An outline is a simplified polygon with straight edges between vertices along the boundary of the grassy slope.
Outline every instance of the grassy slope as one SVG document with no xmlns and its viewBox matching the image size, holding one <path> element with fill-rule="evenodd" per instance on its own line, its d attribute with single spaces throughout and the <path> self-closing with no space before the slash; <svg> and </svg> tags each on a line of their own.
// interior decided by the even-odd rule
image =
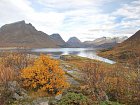
<svg viewBox="0 0 140 105">
<path fill-rule="evenodd" d="M 140 31 L 137 32 L 131 37 L 127 40 L 113 48 L 114 49 L 108 50 L 106 50 L 99 52 L 99 55 L 107 58 L 112 59 L 119 62 L 132 62 L 130 63 L 135 64 L 140 56 Z"/>
</svg>

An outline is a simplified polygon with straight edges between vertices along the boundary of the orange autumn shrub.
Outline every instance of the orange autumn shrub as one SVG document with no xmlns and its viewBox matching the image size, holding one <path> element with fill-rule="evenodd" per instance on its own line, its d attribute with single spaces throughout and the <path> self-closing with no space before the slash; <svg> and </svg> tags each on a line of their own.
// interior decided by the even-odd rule
<svg viewBox="0 0 140 105">
<path fill-rule="evenodd" d="M 37 59 L 36 59 L 33 65 L 33 66 L 28 67 L 22 70 L 21 73 L 21 78 L 23 79 L 23 83 L 24 87 L 32 89 L 35 91 L 44 91 L 48 93 L 49 94 L 60 94 L 63 90 L 64 89 L 68 87 L 68 82 L 67 84 L 66 79 L 64 75 L 65 73 L 59 66 L 59 62 L 56 60 L 50 58 L 49 56 L 42 55 Z"/>
</svg>

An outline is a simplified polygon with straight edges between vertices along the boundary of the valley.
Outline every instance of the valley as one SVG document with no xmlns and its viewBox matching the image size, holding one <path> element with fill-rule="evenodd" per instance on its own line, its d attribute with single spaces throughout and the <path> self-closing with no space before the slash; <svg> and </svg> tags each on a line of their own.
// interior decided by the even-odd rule
<svg viewBox="0 0 140 105">
<path fill-rule="evenodd" d="M 125 36 L 107 37 L 107 36 L 96 38 L 92 40 L 82 41 L 75 36 L 71 37 L 66 42 L 59 33 L 54 33 L 50 35 L 42 31 L 38 31 L 31 23 L 26 23 L 25 20 L 3 25 L 0 29 L 0 105 L 139 105 L 140 99 L 140 57 L 140 30 L 130 37 Z"/>
</svg>

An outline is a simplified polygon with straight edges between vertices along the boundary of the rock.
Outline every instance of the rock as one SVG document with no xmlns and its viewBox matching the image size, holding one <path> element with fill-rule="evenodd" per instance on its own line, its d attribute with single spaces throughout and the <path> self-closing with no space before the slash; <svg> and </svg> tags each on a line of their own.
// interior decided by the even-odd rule
<svg viewBox="0 0 140 105">
<path fill-rule="evenodd" d="M 27 93 L 27 91 L 20 87 L 20 86 L 17 81 L 12 81 L 8 82 L 8 91 L 12 93 L 12 98 L 16 100 L 22 100 L 29 99 L 30 98 Z"/>
<path fill-rule="evenodd" d="M 15 93 L 14 92 L 13 97 L 14 99 L 19 100 L 23 100 L 25 98 L 23 96 L 19 96 L 19 94 Z"/>
<path fill-rule="evenodd" d="M 43 97 L 45 98 L 39 98 L 35 100 L 31 103 L 33 103 L 33 105 L 50 105 L 48 104 L 49 102 L 49 101 L 47 97 Z"/>
<path fill-rule="evenodd" d="M 61 55 L 60 58 L 61 60 L 66 61 L 72 60 L 72 56 L 70 55 Z"/>
<path fill-rule="evenodd" d="M 48 100 L 47 102 L 43 102 L 38 105 L 48 105 Z"/>
<path fill-rule="evenodd" d="M 19 83 L 18 85 L 17 81 L 9 81 L 8 84 L 8 90 L 13 92 L 17 90 L 18 88 L 19 90 Z"/>
<path fill-rule="evenodd" d="M 72 77 L 67 75 L 66 74 L 67 82 L 68 82 L 72 85 L 73 85 L 77 86 L 81 84 Z"/>
<path fill-rule="evenodd" d="M 56 100 L 60 100 L 62 98 L 62 94 L 60 94 L 56 96 L 55 97 Z"/>
<path fill-rule="evenodd" d="M 68 65 L 65 65 L 66 68 L 70 68 L 72 66 Z"/>
</svg>

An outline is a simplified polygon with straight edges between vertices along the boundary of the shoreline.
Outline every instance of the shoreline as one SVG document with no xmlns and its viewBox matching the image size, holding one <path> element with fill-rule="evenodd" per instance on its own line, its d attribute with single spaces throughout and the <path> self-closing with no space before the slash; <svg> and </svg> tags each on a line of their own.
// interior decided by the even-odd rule
<svg viewBox="0 0 140 105">
<path fill-rule="evenodd" d="M 71 49 L 73 48 L 47 48 L 33 49 L 35 48 L 29 49 L 23 48 L 11 47 L 13 48 L 9 47 L 11 48 L 0 48 L 0 52 L 4 53 L 5 52 L 23 52 L 25 53 L 34 55 L 39 56 L 41 54 L 47 54 L 56 59 L 60 59 L 61 56 L 66 55 L 73 55 L 81 57 L 83 57 L 95 60 L 100 61 L 111 64 L 115 64 L 116 62 L 107 58 L 105 58 L 101 56 L 98 55 L 98 49 L 90 48 L 74 48 L 74 50 Z M 78 52 L 79 53 L 74 53 L 74 52 Z M 89 54 L 87 53 L 88 51 L 89 53 Z M 92 56 L 91 54 L 92 52 Z"/>
</svg>

